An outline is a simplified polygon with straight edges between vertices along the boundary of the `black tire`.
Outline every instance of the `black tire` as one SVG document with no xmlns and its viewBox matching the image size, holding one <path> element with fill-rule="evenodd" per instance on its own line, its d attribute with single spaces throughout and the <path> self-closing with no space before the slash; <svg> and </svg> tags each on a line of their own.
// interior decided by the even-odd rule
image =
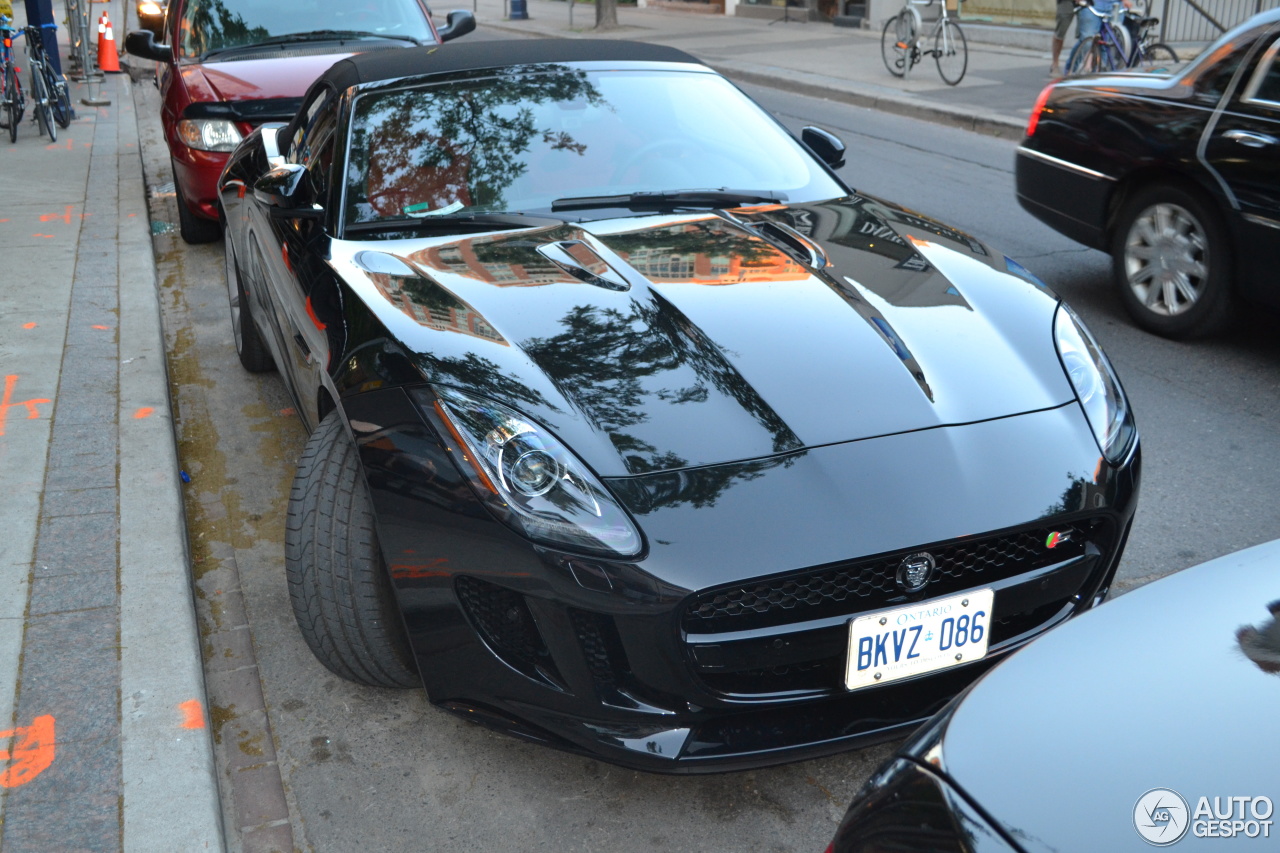
<svg viewBox="0 0 1280 853">
<path fill-rule="evenodd" d="M 175 187 L 181 237 L 188 244 L 203 244 L 216 241 L 221 235 L 221 227 L 218 221 L 199 217 L 190 210 L 177 180 L 177 171 L 174 167 Z"/>
<path fill-rule="evenodd" d="M 1167 45 L 1162 43 L 1155 43 L 1145 48 L 1143 54 L 1138 63 L 1140 69 L 1151 71 L 1170 68 L 1178 63 L 1179 59 L 1175 51 Z"/>
<path fill-rule="evenodd" d="M 57 134 L 57 127 L 53 119 L 53 113 L 51 101 L 52 95 L 47 90 L 45 77 L 33 68 L 31 75 L 31 93 L 38 124 L 41 132 L 48 136 L 51 142 L 56 142 Z"/>
<path fill-rule="evenodd" d="M 47 63 L 44 68 L 46 84 L 49 89 L 54 118 L 58 126 L 65 129 L 70 126 L 73 116 L 69 92 L 66 81 L 54 72 Z"/>
<path fill-rule="evenodd" d="M 1200 196 L 1176 185 L 1151 185 L 1140 190 L 1125 204 L 1118 217 L 1112 240 L 1113 276 L 1125 308 L 1139 327 L 1161 336 L 1178 339 L 1199 337 L 1223 330 L 1230 322 L 1233 310 L 1232 264 L 1227 233 L 1216 210 Z"/>
<path fill-rule="evenodd" d="M 935 38 L 934 53 L 939 73 L 943 80 L 949 85 L 954 86 L 959 84 L 966 73 L 968 55 L 966 38 L 960 26 L 949 19 L 938 31 Z"/>
<path fill-rule="evenodd" d="M 285 543 L 286 570 L 292 606 L 301 634 L 317 658 L 332 672 L 348 680 L 371 686 L 409 688 L 421 686 L 377 541 L 370 500 L 354 446 L 336 409 L 322 421 L 308 442 L 300 460 L 289 499 Z"/>
<path fill-rule="evenodd" d="M 910 15 L 905 10 L 887 20 L 881 35 L 882 58 L 886 67 L 892 75 L 902 78 L 909 69 L 911 46 L 915 43 L 916 37 L 914 22 Z M 897 47 L 904 42 L 908 47 Z"/>
<path fill-rule="evenodd" d="M 268 372 L 275 369 L 274 359 L 259 332 L 253 319 L 250 302 L 242 283 L 238 264 L 229 238 L 224 240 L 227 288 L 234 342 L 240 362 L 247 371 L 254 373 Z"/>
<path fill-rule="evenodd" d="M 12 66 L 5 68 L 3 80 L 6 115 L 8 126 L 9 136 L 11 143 L 16 143 L 18 127 L 22 117 L 22 110 L 20 102 L 20 92 L 17 75 Z"/>
</svg>

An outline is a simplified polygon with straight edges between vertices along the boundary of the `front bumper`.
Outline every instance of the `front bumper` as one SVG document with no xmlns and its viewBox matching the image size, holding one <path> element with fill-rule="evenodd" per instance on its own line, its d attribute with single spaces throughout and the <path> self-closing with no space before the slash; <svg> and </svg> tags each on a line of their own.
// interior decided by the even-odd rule
<svg viewBox="0 0 1280 853">
<path fill-rule="evenodd" d="M 1119 466 L 1103 461 L 1079 407 L 1073 404 L 1017 417 L 818 448 L 770 460 L 609 481 L 646 534 L 648 550 L 629 562 L 585 558 L 534 546 L 488 516 L 402 392 L 392 389 L 346 398 L 343 406 L 352 425 L 381 425 L 355 434 L 378 515 L 381 543 L 429 698 L 439 706 L 510 734 L 637 769 L 675 773 L 714 772 L 788 762 L 899 736 L 935 712 L 1004 654 L 1100 600 L 1111 582 L 1135 509 L 1140 467 L 1137 446 Z M 842 686 L 848 619 L 858 614 L 983 586 L 997 590 L 990 653 L 982 661 L 850 693 Z M 940 570 L 921 593 L 904 594 L 883 576 L 908 553 L 928 548 L 938 556 Z M 1077 530 L 1070 551 L 1038 552 L 1044 530 Z"/>
</svg>

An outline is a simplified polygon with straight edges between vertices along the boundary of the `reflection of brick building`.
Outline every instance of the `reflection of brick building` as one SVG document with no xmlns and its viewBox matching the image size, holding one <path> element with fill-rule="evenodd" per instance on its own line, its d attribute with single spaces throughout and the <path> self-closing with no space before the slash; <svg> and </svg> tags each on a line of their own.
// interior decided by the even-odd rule
<svg viewBox="0 0 1280 853">
<path fill-rule="evenodd" d="M 420 278 L 410 279 L 373 272 L 370 277 L 377 288 L 387 300 L 421 325 L 439 331 L 454 332 L 494 342 L 506 346 L 510 344 L 485 319 L 480 313 L 437 283 Z M 413 282 L 415 288 L 411 290 L 404 287 L 406 282 Z"/>
<path fill-rule="evenodd" d="M 651 280 L 709 285 L 723 285 L 748 282 L 775 282 L 807 279 L 809 274 L 799 263 L 781 253 L 775 253 L 763 263 L 745 264 L 740 256 L 714 255 L 703 253 L 673 253 L 670 249 L 659 246 L 654 248 L 645 248 L 622 254 L 634 268 Z"/>
<path fill-rule="evenodd" d="M 539 286 L 564 281 L 564 273 L 552 263 L 541 256 L 531 247 L 524 245 L 511 246 L 502 242 L 463 240 L 455 244 L 426 250 L 412 255 L 411 260 L 423 266 L 467 277 L 498 286 Z"/>
</svg>

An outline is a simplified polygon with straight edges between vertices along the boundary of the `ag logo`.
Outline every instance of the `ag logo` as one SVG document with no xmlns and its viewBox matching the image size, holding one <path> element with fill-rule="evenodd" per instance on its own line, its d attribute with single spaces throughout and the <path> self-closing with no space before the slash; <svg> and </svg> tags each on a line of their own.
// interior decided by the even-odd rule
<svg viewBox="0 0 1280 853">
<path fill-rule="evenodd" d="M 903 559 L 897 572 L 896 579 L 899 586 L 907 592 L 915 592 L 924 588 L 930 580 L 936 564 L 933 556 L 926 551 L 909 555 Z"/>
<path fill-rule="evenodd" d="M 1143 839 L 1154 846 L 1169 846 L 1180 840 L 1185 834 L 1189 825 L 1189 811 L 1186 801 L 1176 792 L 1171 789 L 1155 788 L 1143 794 L 1135 804 L 1133 818 L 1136 830 Z"/>
</svg>

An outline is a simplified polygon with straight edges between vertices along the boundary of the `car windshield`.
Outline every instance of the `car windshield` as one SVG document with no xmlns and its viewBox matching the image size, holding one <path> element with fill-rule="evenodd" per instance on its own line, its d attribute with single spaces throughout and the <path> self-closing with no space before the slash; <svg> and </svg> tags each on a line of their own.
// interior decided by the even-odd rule
<svg viewBox="0 0 1280 853">
<path fill-rule="evenodd" d="M 361 35 L 366 37 L 409 38 L 428 43 L 434 41 L 422 7 L 416 0 L 265 0 L 190 0 L 184 6 L 180 29 L 180 48 L 184 56 L 203 56 L 209 52 L 256 45 L 283 39 L 288 43 Z"/>
<path fill-rule="evenodd" d="M 606 207 L 628 207 L 627 196 L 637 193 L 672 193 L 671 206 L 729 206 L 766 200 L 811 201 L 841 196 L 846 192 L 785 130 L 723 78 L 707 72 L 668 70 L 591 71 L 550 65 L 535 73 L 521 71 L 475 80 L 367 92 L 355 99 L 346 182 L 344 222 L 350 224 L 501 212 L 519 212 Z M 652 207 L 664 203 L 651 198 L 635 205 Z"/>
</svg>

